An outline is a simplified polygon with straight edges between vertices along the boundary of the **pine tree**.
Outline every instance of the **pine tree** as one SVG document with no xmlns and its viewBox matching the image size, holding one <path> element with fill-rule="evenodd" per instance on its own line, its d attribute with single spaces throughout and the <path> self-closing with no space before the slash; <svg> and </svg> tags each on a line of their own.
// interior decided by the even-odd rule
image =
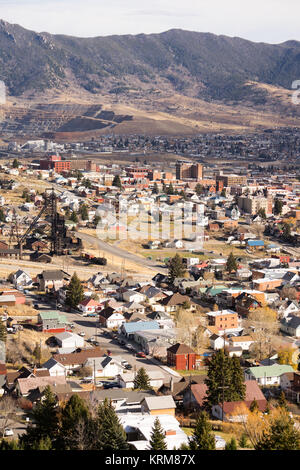
<svg viewBox="0 0 300 470">
<path fill-rule="evenodd" d="M 203 186 L 199 183 L 198 182 L 195 188 L 195 191 L 198 196 L 200 196 L 203 192 Z"/>
<path fill-rule="evenodd" d="M 168 187 L 166 192 L 167 192 L 168 195 L 173 195 L 174 193 L 174 189 L 172 183 L 170 183 Z"/>
<path fill-rule="evenodd" d="M 99 405 L 97 416 L 97 435 L 96 450 L 128 450 L 129 446 L 126 440 L 126 434 L 124 430 L 119 421 L 119 419 L 112 404 L 106 398 L 103 403 Z"/>
<path fill-rule="evenodd" d="M 0 320 L 0 341 L 4 341 L 2 342 L 6 343 L 7 336 L 7 332 L 4 322 Z"/>
<path fill-rule="evenodd" d="M 72 277 L 67 288 L 66 295 L 66 304 L 73 308 L 76 308 L 79 303 L 84 299 L 84 290 L 79 278 L 75 272 Z"/>
<path fill-rule="evenodd" d="M 206 412 L 201 412 L 197 419 L 195 428 L 192 436 L 189 440 L 189 446 L 191 450 L 215 450 L 215 437 L 212 432 L 212 428 L 208 420 Z"/>
<path fill-rule="evenodd" d="M 59 430 L 59 423 L 56 399 L 49 386 L 47 386 L 44 391 L 44 400 L 38 403 L 32 411 L 33 421 L 35 422 L 35 426 L 29 426 L 25 434 L 21 436 L 20 441 L 26 450 L 30 450 L 38 446 L 42 438 L 45 442 L 48 438 L 51 440 L 53 449 L 55 447 Z"/>
<path fill-rule="evenodd" d="M 150 448 L 147 450 L 167 450 L 167 445 L 165 439 L 165 435 L 161 426 L 161 424 L 158 418 L 159 417 L 157 417 L 154 422 L 154 427 L 153 425 L 150 442 Z"/>
<path fill-rule="evenodd" d="M 0 222 L 5 222 L 6 218 L 5 213 L 4 215 L 4 211 L 1 207 L 0 209 Z"/>
<path fill-rule="evenodd" d="M 71 450 L 82 450 L 79 445 L 83 444 L 78 442 L 78 435 L 77 426 L 80 422 L 85 428 L 90 417 L 90 413 L 88 408 L 85 402 L 75 393 L 68 401 L 63 409 L 61 413 L 60 445 L 62 449 Z"/>
<path fill-rule="evenodd" d="M 248 446 L 247 434 L 243 433 L 240 438 L 238 442 L 239 443 L 239 447 L 244 449 L 245 448 L 249 447 Z"/>
<path fill-rule="evenodd" d="M 230 358 L 224 353 L 223 349 L 219 349 L 212 357 L 208 365 L 207 378 L 205 379 L 205 383 L 207 386 L 207 391 L 205 401 L 205 406 L 209 409 L 211 409 L 213 405 L 216 405 L 222 402 L 224 395 L 224 401 L 231 401 L 232 388 L 231 383 L 231 369 Z"/>
<path fill-rule="evenodd" d="M 255 446 L 255 450 L 300 450 L 300 432 L 294 427 L 294 422 L 286 411 L 283 411 L 280 415 L 275 418 L 272 423 L 269 430 L 264 433 L 261 438 Z"/>
<path fill-rule="evenodd" d="M 251 403 L 249 408 L 252 413 L 255 412 L 259 411 L 258 403 L 257 402 L 255 398 L 254 398 L 252 402 Z"/>
<path fill-rule="evenodd" d="M 283 203 L 280 199 L 276 198 L 275 197 L 274 204 L 274 209 L 273 211 L 275 215 L 280 215 L 282 213 Z"/>
<path fill-rule="evenodd" d="M 82 220 L 87 220 L 88 218 L 88 210 L 86 205 L 84 203 L 80 208 L 80 215 Z"/>
<path fill-rule="evenodd" d="M 226 443 L 225 448 L 225 450 L 237 450 L 237 445 L 236 441 L 234 437 L 232 437 L 230 441 Z"/>
<path fill-rule="evenodd" d="M 172 284 L 177 277 L 184 277 L 186 270 L 181 257 L 177 254 L 170 260 L 168 269 L 169 279 L 170 283 Z"/>
<path fill-rule="evenodd" d="M 278 399 L 278 404 L 280 407 L 286 409 L 284 410 L 288 410 L 288 407 L 285 394 L 284 391 L 281 391 L 281 392 Z"/>
<path fill-rule="evenodd" d="M 137 372 L 136 376 L 134 380 L 134 389 L 145 390 L 151 390 L 152 388 L 150 384 L 150 380 L 148 374 L 147 374 L 145 369 L 142 366 Z"/>
<path fill-rule="evenodd" d="M 75 211 L 72 211 L 70 218 L 70 220 L 74 222 L 75 223 L 79 222 L 78 221 L 78 217 Z"/>
<path fill-rule="evenodd" d="M 232 252 L 231 252 L 228 257 L 226 264 L 226 269 L 230 274 L 232 271 L 236 271 L 238 266 L 237 265 L 236 259 L 233 254 Z"/>
<path fill-rule="evenodd" d="M 18 168 L 19 166 L 19 161 L 15 158 L 13 161 L 12 167 L 14 168 Z"/>
<path fill-rule="evenodd" d="M 117 175 L 114 178 L 113 183 L 112 181 L 112 186 L 118 187 L 121 191 L 123 189 L 120 177 L 121 176 Z"/>
<path fill-rule="evenodd" d="M 159 189 L 157 183 L 155 182 L 153 187 L 152 194 L 159 194 Z"/>
<path fill-rule="evenodd" d="M 244 401 L 246 394 L 246 388 L 244 380 L 244 373 L 240 363 L 239 357 L 234 356 L 229 360 L 231 365 L 231 376 L 230 385 L 231 401 Z"/>
</svg>

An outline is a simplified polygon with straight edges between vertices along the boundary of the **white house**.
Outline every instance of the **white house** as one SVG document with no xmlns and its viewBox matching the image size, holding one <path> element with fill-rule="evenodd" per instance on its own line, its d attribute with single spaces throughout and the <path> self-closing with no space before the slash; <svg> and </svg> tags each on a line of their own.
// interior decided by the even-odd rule
<svg viewBox="0 0 300 470">
<path fill-rule="evenodd" d="M 163 373 L 159 371 L 155 370 L 147 370 L 147 374 L 150 380 L 150 386 L 154 388 L 158 388 L 162 386 L 164 382 L 165 379 Z M 122 371 L 124 372 L 117 377 L 119 383 L 122 388 L 134 388 L 134 381 L 136 373 Z"/>
<path fill-rule="evenodd" d="M 251 367 L 245 370 L 245 380 L 255 380 L 260 385 L 280 385 L 280 376 L 285 373 L 289 372 L 293 372 L 293 367 L 289 365 L 274 364 L 270 366 L 261 366 Z"/>
<path fill-rule="evenodd" d="M 55 336 L 56 340 L 59 346 L 60 347 L 64 349 L 73 348 L 75 349 L 84 347 L 84 338 L 74 333 L 68 332 L 63 332 L 56 335 Z"/>
<path fill-rule="evenodd" d="M 298 338 L 300 337 L 300 316 L 290 315 L 287 317 L 282 319 L 280 323 L 280 330 L 286 333 L 291 336 Z"/>
<path fill-rule="evenodd" d="M 24 271 L 20 269 L 14 273 L 12 279 L 13 283 L 15 288 L 24 287 L 30 287 L 32 284 L 32 279 L 30 275 Z"/>
<path fill-rule="evenodd" d="M 66 376 L 67 374 L 67 370 L 63 365 L 58 362 L 53 358 L 50 358 L 47 362 L 43 364 L 43 368 L 45 368 L 49 370 L 50 377 L 51 376 Z"/>
<path fill-rule="evenodd" d="M 148 450 L 150 445 L 151 436 L 155 420 L 158 417 L 164 433 L 168 451 L 169 450 L 174 450 L 174 448 L 179 449 L 184 444 L 188 445 L 188 437 L 181 428 L 179 423 L 175 417 L 171 415 L 147 415 L 139 413 L 132 413 L 128 414 L 120 414 L 119 417 L 120 422 L 124 429 L 128 437 L 128 443 L 137 450 Z M 137 434 L 141 435 L 141 439 L 133 441 L 130 437 Z"/>
<path fill-rule="evenodd" d="M 124 301 L 127 302 L 134 302 L 139 303 L 144 301 L 145 300 L 145 296 L 142 294 L 136 291 L 132 290 L 126 290 L 122 295 Z"/>
<path fill-rule="evenodd" d="M 100 303 L 91 298 L 87 298 L 78 304 L 78 309 L 83 313 L 95 313 L 100 306 Z"/>
<path fill-rule="evenodd" d="M 214 334 L 212 335 L 211 335 L 209 339 L 210 345 L 211 348 L 215 350 L 221 349 L 224 348 L 224 337 Z M 225 346 L 228 346 L 228 342 L 229 341 L 225 340 Z"/>
<path fill-rule="evenodd" d="M 234 336 L 229 339 L 229 343 L 231 347 L 238 347 L 242 348 L 243 351 L 248 351 L 250 347 L 254 342 L 254 340 L 250 337 L 252 336 Z"/>
<path fill-rule="evenodd" d="M 100 378 L 101 377 L 116 377 L 123 372 L 123 367 L 121 363 L 122 358 L 113 358 L 115 357 L 105 355 L 105 356 L 98 358 L 88 358 L 83 366 L 90 367 L 92 370 L 92 377 Z"/>
</svg>

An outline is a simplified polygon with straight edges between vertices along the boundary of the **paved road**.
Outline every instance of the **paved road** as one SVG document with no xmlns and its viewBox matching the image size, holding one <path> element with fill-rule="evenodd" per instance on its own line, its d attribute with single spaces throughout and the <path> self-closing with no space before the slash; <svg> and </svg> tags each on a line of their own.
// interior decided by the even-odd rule
<svg viewBox="0 0 300 470">
<path fill-rule="evenodd" d="M 64 314 L 69 322 L 74 324 L 73 332 L 78 334 L 84 331 L 85 347 L 93 347 L 87 340 L 93 336 L 100 344 L 100 346 L 105 352 L 110 351 L 112 355 L 120 356 L 131 364 L 133 368 L 133 371 L 143 367 L 147 370 L 157 370 L 162 372 L 166 382 L 169 382 L 172 376 L 175 381 L 179 380 L 158 364 L 149 356 L 144 359 L 140 359 L 135 356 L 135 352 L 140 351 L 138 345 L 131 341 L 125 340 L 135 348 L 135 351 L 131 351 L 121 345 L 116 341 L 109 337 L 104 336 L 104 332 L 108 330 L 99 326 L 98 317 L 85 317 L 80 313 L 71 313 L 60 310 L 62 314 Z M 47 310 L 55 308 L 55 305 L 49 305 L 48 303 L 44 303 L 38 300 L 36 296 L 33 294 L 30 296 L 33 303 L 38 303 L 40 311 Z"/>
<path fill-rule="evenodd" d="M 155 262 L 126 251 L 122 249 L 115 245 L 111 245 L 97 238 L 87 234 L 79 232 L 75 232 L 75 235 L 80 238 L 84 241 L 91 244 L 95 245 L 98 249 L 109 253 L 114 256 L 133 262 L 144 267 L 152 270 L 156 272 L 167 273 L 167 268 L 164 266 Z"/>
</svg>

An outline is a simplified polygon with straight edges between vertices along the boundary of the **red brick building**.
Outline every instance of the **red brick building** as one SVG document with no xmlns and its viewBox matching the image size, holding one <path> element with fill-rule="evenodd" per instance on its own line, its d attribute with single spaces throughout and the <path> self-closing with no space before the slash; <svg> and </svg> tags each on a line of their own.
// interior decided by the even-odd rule
<svg viewBox="0 0 300 470">
<path fill-rule="evenodd" d="M 176 370 L 191 370 L 195 369 L 196 359 L 196 354 L 191 348 L 184 344 L 178 343 L 167 349 L 167 359 L 168 365 L 175 367 Z"/>
<path fill-rule="evenodd" d="M 49 156 L 47 159 L 41 160 L 40 161 L 40 169 L 45 170 L 54 170 L 56 173 L 60 173 L 64 171 L 69 171 L 71 168 L 71 161 L 61 160 L 61 156 L 57 155 L 51 155 L 53 156 Z"/>
</svg>

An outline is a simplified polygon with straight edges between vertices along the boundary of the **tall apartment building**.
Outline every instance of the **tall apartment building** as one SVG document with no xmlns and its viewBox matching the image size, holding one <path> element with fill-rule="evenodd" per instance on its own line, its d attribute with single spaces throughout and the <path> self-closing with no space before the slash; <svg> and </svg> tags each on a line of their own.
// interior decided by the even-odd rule
<svg viewBox="0 0 300 470">
<path fill-rule="evenodd" d="M 247 184 L 247 177 L 245 176 L 232 174 L 230 175 L 225 175 L 221 174 L 216 176 L 216 180 L 217 190 L 219 191 L 223 189 L 223 187 L 230 187 L 235 185 L 239 185 L 244 186 Z"/>
<path fill-rule="evenodd" d="M 267 198 L 259 196 L 245 197 L 247 196 L 242 196 L 238 198 L 238 207 L 245 212 L 254 215 L 258 213 L 259 209 L 265 209 L 266 216 L 267 215 L 271 215 L 272 213 L 272 198 Z"/>
<path fill-rule="evenodd" d="M 190 163 L 183 161 L 180 161 L 176 162 L 176 178 L 177 180 L 190 179 L 194 179 L 198 181 L 202 179 L 203 173 L 203 167 L 201 164 L 197 163 Z"/>
</svg>

